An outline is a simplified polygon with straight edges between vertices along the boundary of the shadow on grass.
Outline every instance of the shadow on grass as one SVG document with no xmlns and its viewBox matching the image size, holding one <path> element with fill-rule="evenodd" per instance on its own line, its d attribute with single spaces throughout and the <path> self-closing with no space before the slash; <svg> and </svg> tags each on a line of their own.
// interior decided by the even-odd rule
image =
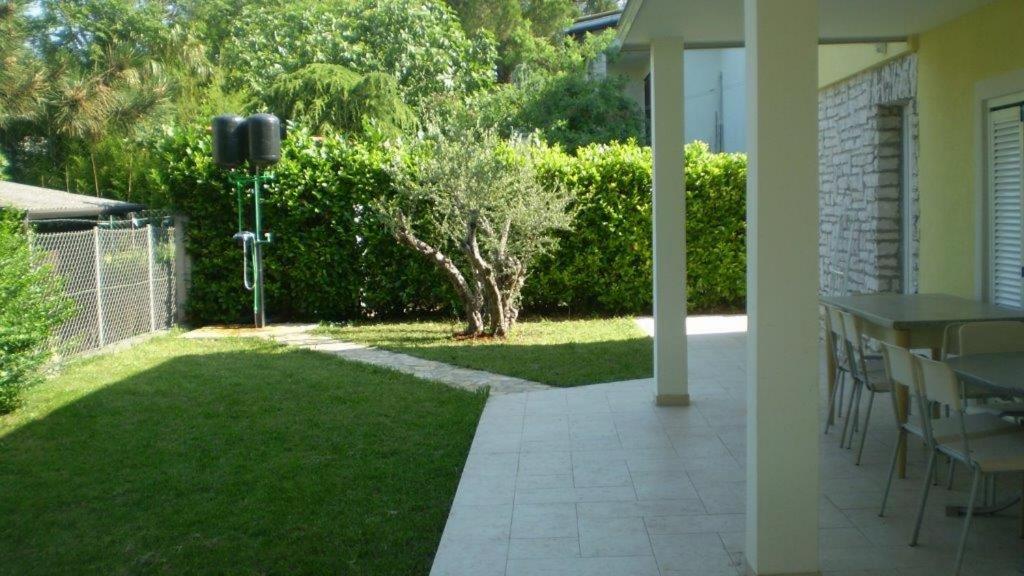
<svg viewBox="0 0 1024 576">
<path fill-rule="evenodd" d="M 111 374 L 130 373 L 97 386 L 95 391 L 0 436 L 0 574 L 428 574 L 485 397 L 308 352 L 262 347 L 233 352 L 218 344 L 180 344 L 189 353 L 169 357 L 142 370 L 109 369 Z M 101 359 L 93 372 L 104 372 Z M 196 354 L 212 347 L 219 351 Z"/>
</svg>

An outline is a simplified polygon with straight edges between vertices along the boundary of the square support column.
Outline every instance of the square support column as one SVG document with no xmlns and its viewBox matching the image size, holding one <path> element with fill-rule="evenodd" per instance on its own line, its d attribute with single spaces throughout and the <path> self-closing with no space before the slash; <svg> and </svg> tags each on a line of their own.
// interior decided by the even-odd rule
<svg viewBox="0 0 1024 576">
<path fill-rule="evenodd" d="M 651 41 L 651 126 L 653 157 L 653 192 L 654 328 L 654 376 L 657 387 L 657 405 L 688 405 L 690 401 L 687 383 L 685 191 L 684 150 L 684 44 L 682 38 L 658 38 Z"/>
<path fill-rule="evenodd" d="M 747 55 L 748 159 L 747 215 L 748 229 L 748 413 L 746 533 L 745 553 L 749 572 L 760 576 L 819 574 L 818 528 L 819 472 L 818 395 L 818 326 L 817 317 L 818 252 L 817 95 L 818 0 L 745 0 L 745 40 Z"/>
</svg>

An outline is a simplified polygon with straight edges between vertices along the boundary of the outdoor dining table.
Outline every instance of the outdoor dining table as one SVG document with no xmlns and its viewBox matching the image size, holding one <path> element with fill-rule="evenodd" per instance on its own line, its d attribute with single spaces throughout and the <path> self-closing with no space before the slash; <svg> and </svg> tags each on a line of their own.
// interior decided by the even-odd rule
<svg viewBox="0 0 1024 576">
<path fill-rule="evenodd" d="M 1001 320 L 1024 320 L 1024 311 L 999 307 L 979 301 L 946 294 L 910 294 L 877 293 L 842 296 L 821 296 L 820 303 L 837 308 L 861 319 L 863 335 L 882 342 L 910 349 L 930 349 L 934 358 L 939 358 L 946 326 L 954 323 Z M 898 464 L 899 478 L 906 478 L 906 439 L 900 445 Z M 828 354 L 827 373 L 829 394 L 836 387 L 834 359 Z M 903 396 L 899 405 L 905 409 L 909 406 L 907 389 L 903 386 L 897 386 L 894 392 Z M 826 345 L 831 349 L 831 335 L 826 331 Z M 904 420 L 908 415 L 904 413 L 899 415 Z"/>
</svg>

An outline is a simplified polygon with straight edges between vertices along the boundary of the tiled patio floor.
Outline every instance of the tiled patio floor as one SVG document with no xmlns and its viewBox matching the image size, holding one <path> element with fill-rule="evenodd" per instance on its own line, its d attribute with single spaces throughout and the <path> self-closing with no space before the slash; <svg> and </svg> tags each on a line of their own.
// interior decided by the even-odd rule
<svg viewBox="0 0 1024 576">
<path fill-rule="evenodd" d="M 642 380 L 492 397 L 484 411 L 432 570 L 432 576 L 735 576 L 742 573 L 745 476 L 745 333 L 690 335 L 691 407 L 661 409 L 653 405 L 653 382 Z M 928 576 L 947 573 L 962 521 L 944 516 L 944 503 L 964 500 L 962 479 L 956 491 L 934 490 L 920 546 L 912 549 L 907 545 L 923 472 L 924 448 L 913 442 L 909 479 L 897 481 L 886 519 L 877 515 L 894 434 L 889 397 L 878 398 L 862 466 L 854 466 L 851 451 L 838 449 L 836 432 L 822 438 L 821 561 L 824 576 Z M 992 576 L 1015 575 L 1024 557 L 1024 545 L 1016 536 L 1015 510 L 996 517 L 975 520 L 964 574 Z"/>
</svg>

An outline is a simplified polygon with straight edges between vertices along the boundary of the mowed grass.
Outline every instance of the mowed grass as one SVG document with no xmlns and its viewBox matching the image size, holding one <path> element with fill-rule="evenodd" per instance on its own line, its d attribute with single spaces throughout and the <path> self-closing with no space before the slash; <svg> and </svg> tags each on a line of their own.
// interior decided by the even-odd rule
<svg viewBox="0 0 1024 576">
<path fill-rule="evenodd" d="M 26 407 L 0 420 L 0 575 L 170 574 L 288 574 L 427 575 L 436 551 L 485 397 L 307 351 L 288 349 L 259 340 L 191 340 L 167 336 L 126 350 L 75 363 L 28 394 Z"/>
<path fill-rule="evenodd" d="M 454 365 L 497 373 L 562 387 L 650 377 L 652 373 L 652 340 L 639 329 L 632 318 L 578 320 L 540 320 L 519 322 L 507 340 L 491 339 L 457 340 L 451 336 L 462 328 L 462 324 L 451 322 L 380 323 L 322 327 L 321 332 L 343 340 L 360 343 Z"/>
</svg>

